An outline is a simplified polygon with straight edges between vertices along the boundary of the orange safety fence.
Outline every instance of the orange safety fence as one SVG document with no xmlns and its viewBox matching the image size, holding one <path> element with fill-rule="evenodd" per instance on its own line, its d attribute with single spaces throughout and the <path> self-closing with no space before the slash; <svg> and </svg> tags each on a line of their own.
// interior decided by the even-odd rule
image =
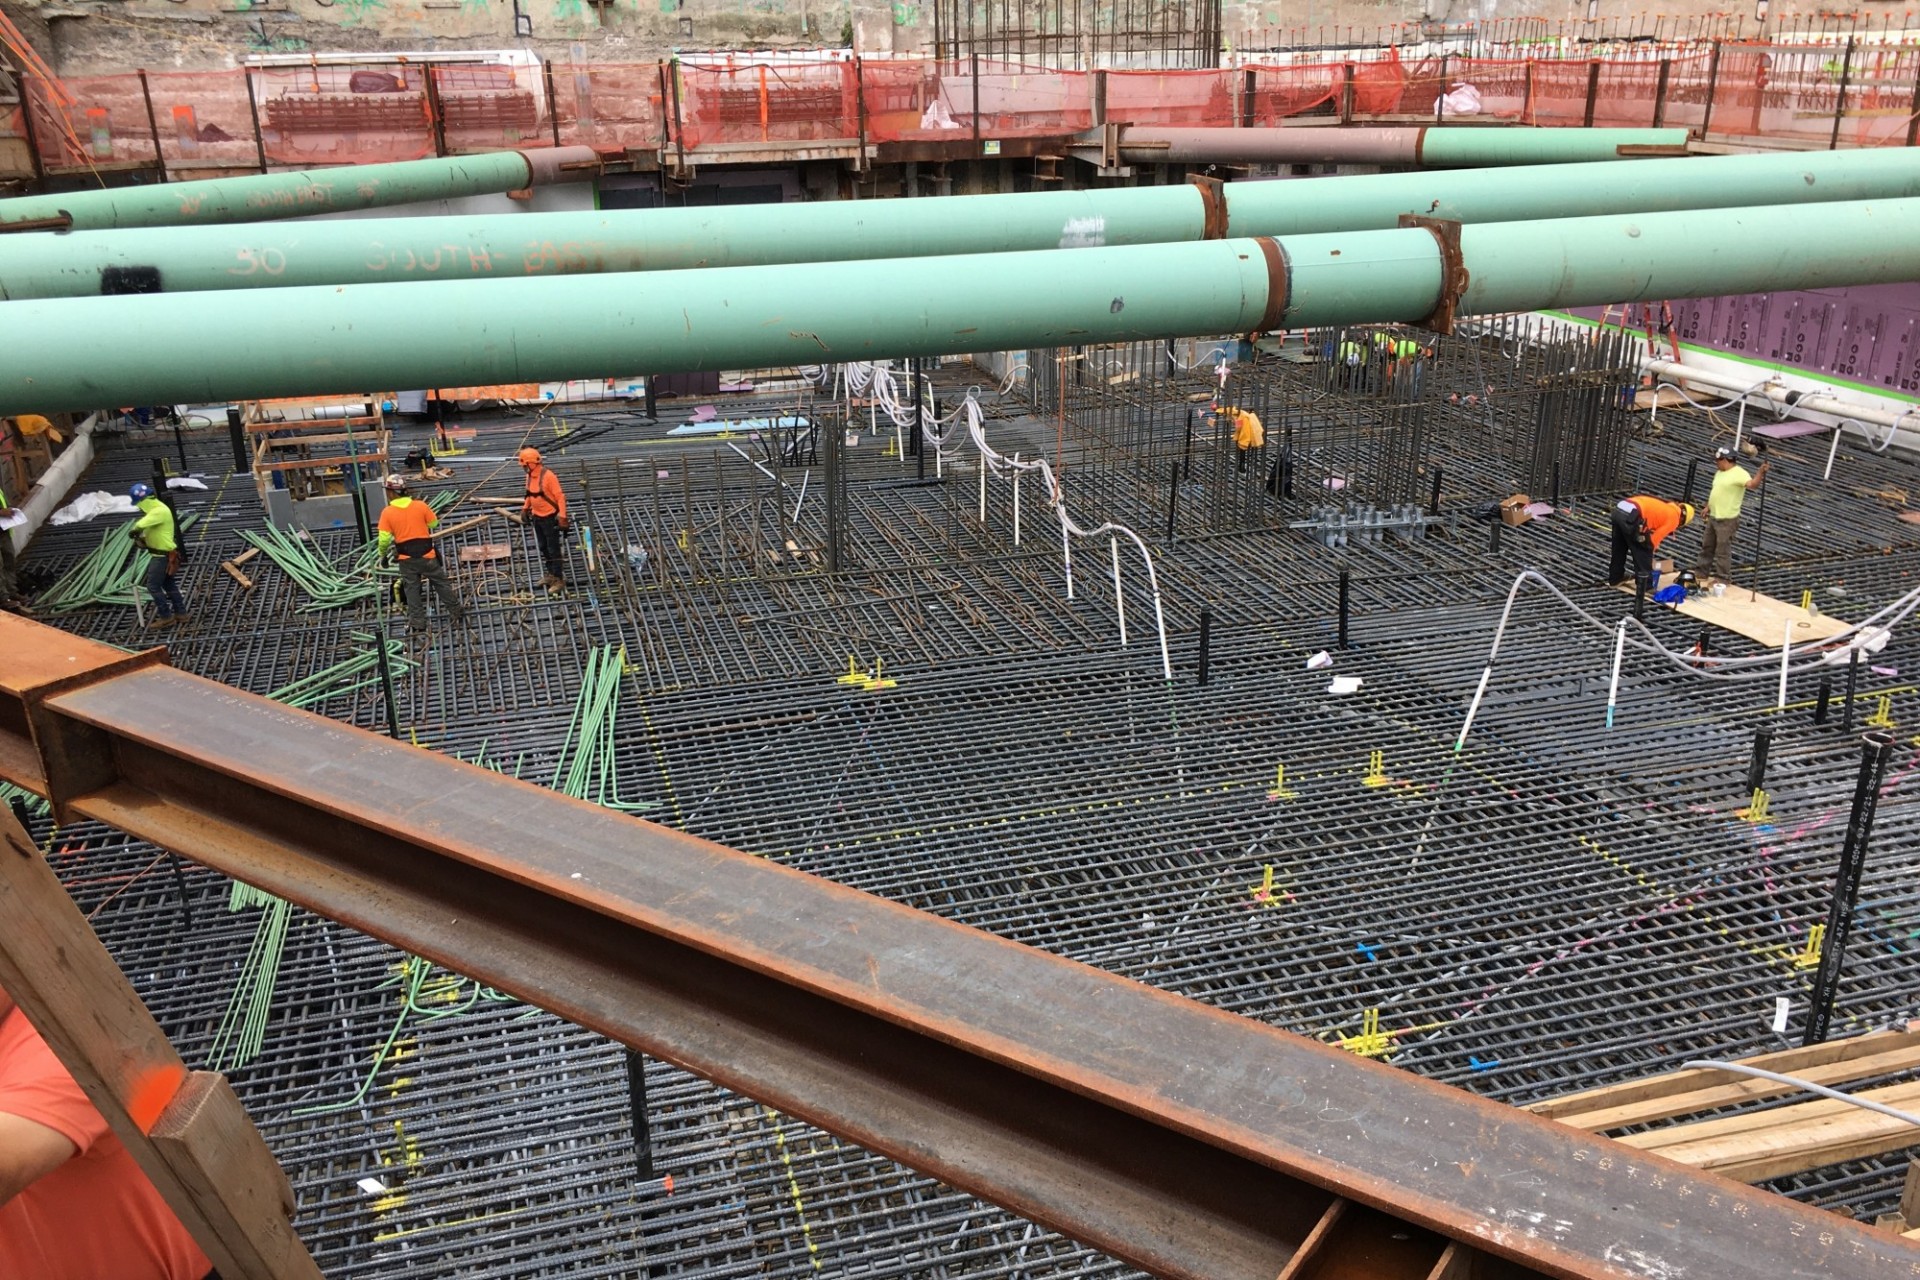
<svg viewBox="0 0 1920 1280">
<path fill-rule="evenodd" d="M 920 60 L 882 61 L 867 60 L 860 64 L 860 80 L 867 119 L 868 142 L 943 141 L 969 135 L 972 127 L 972 104 L 970 96 L 963 102 L 953 98 L 941 70 L 954 64 L 935 64 Z"/>
<path fill-rule="evenodd" d="M 328 165 L 378 163 L 416 159 L 435 154 L 438 144 L 424 66 L 370 57 L 364 64 L 256 68 L 251 70 L 263 142 L 269 161 L 285 165 Z"/>
<path fill-rule="evenodd" d="M 92 77 L 63 82 L 72 103 L 61 107 L 41 79 L 26 80 L 24 99 L 32 114 L 43 166 L 50 172 L 85 172 L 91 169 L 153 165 L 156 154 L 140 79 L 134 75 Z"/>
<path fill-rule="evenodd" d="M 1917 55 L 1914 50 L 1873 46 L 1855 47 L 1850 56 L 1844 47 L 1730 43 L 1721 45 L 1708 130 L 1712 134 L 1799 140 L 1818 147 L 1837 143 L 1849 146 L 1904 145 L 1913 113 Z"/>
<path fill-rule="evenodd" d="M 1106 111 L 1108 119 L 1143 126 L 1179 127 L 1210 126 L 1233 121 L 1237 82 L 1242 78 L 1236 70 L 1148 71 L 1115 71 L 1106 73 Z"/>
<path fill-rule="evenodd" d="M 663 145 L 672 108 L 669 100 L 671 67 L 661 63 L 634 64 L 551 64 L 550 75 L 561 144 L 613 149 L 656 149 Z"/>
<path fill-rule="evenodd" d="M 743 61 L 721 66 L 679 64 L 681 144 L 687 148 L 723 145 L 853 141 L 860 133 L 858 89 L 852 62 Z"/>
<path fill-rule="evenodd" d="M 941 78 L 946 95 L 970 112 L 977 101 L 983 139 L 1059 136 L 1086 131 L 1092 124 L 1091 73 L 1055 70 L 984 58 L 977 61 L 950 63 Z"/>
<path fill-rule="evenodd" d="M 820 144 L 981 141 L 1071 135 L 1092 127 L 1094 74 L 991 60 L 741 58 L 719 62 L 516 66 L 474 62 L 424 66 L 371 54 L 363 63 L 209 71 L 69 78 L 60 86 L 71 102 L 57 101 L 44 80 L 26 79 L 21 109 L 0 108 L 0 135 L 24 135 L 27 111 L 44 168 L 65 174 L 163 164 L 170 174 L 309 165 L 362 163 L 500 149 L 585 144 L 608 152 Z M 1890 45 L 1793 45 L 1728 41 L 1709 50 L 1656 50 L 1606 59 L 1436 57 L 1286 65 L 1255 63 L 1229 69 L 1179 72 L 1111 71 L 1105 74 L 1108 119 L 1162 127 L 1275 126 L 1295 117 L 1341 115 L 1350 84 L 1353 121 L 1432 121 L 1443 92 L 1470 85 L 1479 117 L 1530 125 L 1644 127 L 1655 123 L 1730 137 L 1786 139 L 1811 147 L 1901 145 L 1913 130 L 1920 49 Z"/>
<path fill-rule="evenodd" d="M 148 84 L 162 157 L 169 172 L 220 169 L 257 169 L 259 154 L 244 71 L 148 73 Z"/>
<path fill-rule="evenodd" d="M 552 123 L 545 80 L 541 66 L 458 63 L 430 67 L 445 152 L 464 153 L 520 149 L 552 145 Z"/>
</svg>

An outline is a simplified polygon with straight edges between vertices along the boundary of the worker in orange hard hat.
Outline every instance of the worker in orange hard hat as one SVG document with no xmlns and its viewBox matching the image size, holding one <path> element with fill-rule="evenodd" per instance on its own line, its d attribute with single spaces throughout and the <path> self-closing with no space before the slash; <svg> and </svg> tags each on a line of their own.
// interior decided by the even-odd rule
<svg viewBox="0 0 1920 1280">
<path fill-rule="evenodd" d="M 1637 495 L 1619 501 L 1611 515 L 1611 547 L 1608 583 L 1613 586 L 1625 581 L 1624 569 L 1627 556 L 1631 550 L 1637 579 L 1645 585 L 1650 595 L 1657 585 L 1653 580 L 1653 553 L 1670 534 L 1693 521 L 1696 513 L 1693 504 L 1669 501 L 1646 495 Z"/>
<path fill-rule="evenodd" d="M 531 520 L 545 571 L 541 585 L 551 591 L 565 587 L 565 554 L 561 535 L 569 529 L 565 497 L 557 476 L 544 466 L 541 453 L 536 448 L 526 447 L 519 450 L 518 461 L 527 475 L 522 513 Z"/>
</svg>

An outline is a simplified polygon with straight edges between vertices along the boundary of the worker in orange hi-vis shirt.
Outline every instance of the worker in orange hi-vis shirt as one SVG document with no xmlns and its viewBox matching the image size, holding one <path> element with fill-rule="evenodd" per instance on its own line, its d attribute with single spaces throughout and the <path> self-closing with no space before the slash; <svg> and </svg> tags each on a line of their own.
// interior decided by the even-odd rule
<svg viewBox="0 0 1920 1280">
<path fill-rule="evenodd" d="M 526 475 L 522 512 L 531 520 L 545 571 L 541 585 L 550 590 L 564 588 L 566 562 L 562 536 L 569 528 L 565 496 L 558 477 L 543 465 L 541 452 L 526 446 L 519 451 L 518 459 Z"/>
<path fill-rule="evenodd" d="M 465 620 L 465 611 L 446 574 L 433 543 L 432 532 L 439 519 L 429 504 L 407 496 L 405 477 L 394 473 L 384 480 L 389 500 L 379 522 L 378 549 L 382 559 L 390 553 L 396 557 L 406 601 L 411 634 L 424 635 L 426 624 L 425 588 L 429 583 L 457 626 Z"/>
<path fill-rule="evenodd" d="M 208 1259 L 72 1077 L 4 991 L 0 989 L 0 1277 L 40 1280 L 201 1280 L 213 1270 Z"/>
</svg>

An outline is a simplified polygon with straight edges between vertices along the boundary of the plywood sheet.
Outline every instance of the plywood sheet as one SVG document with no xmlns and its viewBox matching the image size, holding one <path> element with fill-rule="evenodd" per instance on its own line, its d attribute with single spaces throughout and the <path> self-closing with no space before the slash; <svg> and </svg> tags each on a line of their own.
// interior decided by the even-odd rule
<svg viewBox="0 0 1920 1280">
<path fill-rule="evenodd" d="M 1765 645 L 1778 647 L 1787 633 L 1787 624 L 1792 623 L 1792 640 L 1795 645 L 1834 637 L 1852 625 L 1844 620 L 1823 614 L 1812 614 L 1797 606 L 1742 587 L 1729 586 L 1724 595 L 1716 597 L 1704 592 L 1690 593 L 1686 602 L 1676 607 L 1678 613 L 1736 633 Z M 1676 581 L 1676 574 L 1661 575 L 1659 586 L 1664 587 Z M 1634 586 L 1630 580 L 1618 588 L 1631 595 Z"/>
</svg>

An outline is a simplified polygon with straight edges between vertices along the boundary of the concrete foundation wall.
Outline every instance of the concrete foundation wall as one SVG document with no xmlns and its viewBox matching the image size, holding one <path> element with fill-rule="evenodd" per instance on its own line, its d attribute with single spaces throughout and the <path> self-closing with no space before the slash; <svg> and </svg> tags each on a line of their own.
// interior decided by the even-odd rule
<svg viewBox="0 0 1920 1280">
<path fill-rule="evenodd" d="M 935 24 L 930 0 L 497 0 L 0 0 L 58 74 L 73 75 L 229 67 L 250 53 L 528 48 L 557 61 L 645 62 L 682 50 L 850 46 L 873 58 L 927 51 Z M 1223 5 L 1222 31 L 1233 49 L 1259 43 L 1259 33 L 1321 29 L 1328 40 L 1372 40 L 1380 29 L 1428 21 L 1451 24 L 1531 17 L 1573 26 L 1587 15 L 1559 0 L 1266 0 Z M 1652 11 L 1643 1 L 1600 0 L 1595 16 L 1602 26 Z M 1669 0 L 1657 9 L 1669 18 L 1725 12 L 1722 0 Z M 531 37 L 516 37 L 516 11 L 531 24 Z"/>
</svg>

